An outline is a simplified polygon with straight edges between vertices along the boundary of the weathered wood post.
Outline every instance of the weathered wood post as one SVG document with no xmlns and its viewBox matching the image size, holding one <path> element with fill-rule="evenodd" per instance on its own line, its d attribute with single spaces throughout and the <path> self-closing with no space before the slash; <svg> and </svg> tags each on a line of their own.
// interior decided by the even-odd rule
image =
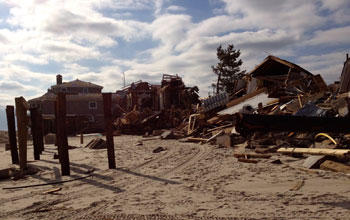
<svg viewBox="0 0 350 220">
<path fill-rule="evenodd" d="M 62 176 L 66 175 L 70 175 L 70 168 L 69 159 L 68 144 L 66 130 L 66 95 L 63 93 L 58 93 L 57 96 L 56 100 L 57 106 L 56 104 L 57 110 L 56 108 L 57 114 L 57 140 L 59 155 L 61 166 L 61 168 Z"/>
<path fill-rule="evenodd" d="M 38 126 L 39 126 L 37 122 L 38 122 L 38 109 L 36 108 L 30 108 L 31 127 L 31 131 L 33 139 L 33 146 L 34 160 L 40 160 L 40 154 L 39 137 L 39 131 Z"/>
<path fill-rule="evenodd" d="M 42 115 L 41 111 L 38 111 L 37 123 L 38 127 L 38 142 L 40 153 L 41 155 L 44 150 L 43 131 L 43 124 Z"/>
<path fill-rule="evenodd" d="M 7 105 L 6 108 L 7 119 L 8 129 L 9 145 L 10 143 L 11 150 L 12 164 L 17 164 L 19 163 L 19 159 L 17 147 L 16 131 L 15 126 L 15 121 L 14 106 Z"/>
<path fill-rule="evenodd" d="M 103 105 L 104 110 L 105 128 L 107 145 L 108 159 L 109 169 L 113 169 L 116 168 L 115 160 L 114 143 L 113 139 L 112 122 L 112 94 L 110 93 L 103 93 L 103 99 L 104 107 Z"/>
<path fill-rule="evenodd" d="M 23 97 L 17 97 L 16 99 L 15 97 L 16 111 L 17 120 L 18 136 L 19 155 L 20 169 L 21 174 L 22 176 L 24 170 L 27 169 L 27 142 L 28 130 L 27 126 L 28 124 L 28 120 L 27 115 L 28 105 L 26 101 Z"/>
<path fill-rule="evenodd" d="M 80 144 L 83 144 L 84 143 L 84 139 L 83 132 L 81 132 L 80 137 Z"/>
</svg>

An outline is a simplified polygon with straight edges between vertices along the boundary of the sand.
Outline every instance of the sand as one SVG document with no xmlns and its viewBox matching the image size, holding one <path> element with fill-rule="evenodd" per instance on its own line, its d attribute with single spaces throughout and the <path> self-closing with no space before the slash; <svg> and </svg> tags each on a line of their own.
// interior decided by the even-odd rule
<svg viewBox="0 0 350 220">
<path fill-rule="evenodd" d="M 117 169 L 108 170 L 107 149 L 94 150 L 82 147 L 90 140 L 98 136 L 85 137 L 83 146 L 79 141 L 79 137 L 69 137 L 69 144 L 78 147 L 69 151 L 71 166 L 71 176 L 61 176 L 59 161 L 52 156 L 58 151 L 54 145 L 46 145 L 40 161 L 33 161 L 32 143 L 28 142 L 29 154 L 29 164 L 42 169 L 39 173 L 17 181 L 11 180 L 0 181 L 0 219 L 163 219 L 350 219 L 350 175 L 324 171 L 308 172 L 300 169 L 304 159 L 275 155 L 269 159 L 260 159 L 256 165 L 238 162 L 232 155 L 236 152 L 243 151 L 243 146 L 232 148 L 223 148 L 213 145 L 190 143 L 183 143 L 177 140 L 159 140 L 145 141 L 140 147 L 135 144 L 143 138 L 139 136 L 119 136 L 114 138 Z M 0 144 L 0 169 L 11 167 L 10 151 L 5 151 L 4 144 Z M 2 188 L 54 182 L 63 180 L 75 180 L 61 184 L 8 190 Z M 304 184 L 299 190 L 293 191 L 289 190 L 302 180 Z M 54 194 L 42 194 L 53 188 L 63 188 Z M 157 146 L 167 149 L 159 153 L 151 153 Z M 271 164 L 271 160 L 281 159 L 282 164 Z M 94 168 L 94 172 L 88 174 Z"/>
</svg>

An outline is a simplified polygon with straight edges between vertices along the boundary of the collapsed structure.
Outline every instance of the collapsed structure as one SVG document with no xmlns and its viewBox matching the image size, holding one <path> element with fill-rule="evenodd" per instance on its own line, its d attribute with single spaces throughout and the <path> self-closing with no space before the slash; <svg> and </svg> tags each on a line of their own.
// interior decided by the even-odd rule
<svg viewBox="0 0 350 220">
<path fill-rule="evenodd" d="M 160 85 L 153 85 L 147 82 L 137 81 L 112 94 L 112 111 L 116 129 L 121 132 L 132 133 L 140 133 L 158 128 L 158 129 L 175 127 L 185 119 L 191 113 L 193 106 L 199 103 L 198 87 L 186 87 L 180 76 L 176 75 L 170 75 L 164 74 Z M 62 75 L 56 75 L 56 85 L 51 86 L 45 94 L 40 97 L 29 100 L 28 102 L 31 108 L 38 108 L 41 112 L 43 116 L 44 126 L 44 133 L 55 133 L 55 103 L 58 92 L 66 94 L 67 110 L 67 130 L 68 134 L 82 133 L 101 132 L 105 129 L 103 110 L 102 91 L 103 87 L 95 84 L 77 79 L 69 82 L 62 82 Z"/>
<path fill-rule="evenodd" d="M 349 95 L 350 61 L 348 54 L 341 77 L 341 81 L 330 86 L 326 84 L 320 75 L 315 75 L 295 64 L 274 56 L 270 56 L 243 78 L 247 81 L 246 94 L 240 97 L 230 100 L 228 95 L 219 94 L 204 101 L 203 110 L 192 115 L 186 125 L 181 127 L 184 134 L 191 135 L 187 141 L 200 141 L 208 142 L 213 141 L 220 145 L 227 146 L 233 146 L 247 141 L 246 149 L 252 150 L 259 154 L 276 152 L 303 153 L 312 152 L 301 148 L 311 148 L 320 147 L 324 150 L 314 149 L 311 154 L 329 155 L 316 161 L 320 164 L 326 160 L 340 161 L 336 158 L 328 156 L 337 154 L 342 149 L 341 157 L 348 157 L 350 153 L 349 147 L 350 141 L 348 134 L 350 130 L 349 124 L 349 108 L 350 100 Z M 213 107 L 208 108 L 208 100 Z M 218 101 L 213 104 L 211 100 Z"/>
<path fill-rule="evenodd" d="M 199 102 L 198 87 L 186 87 L 181 78 L 176 75 L 170 75 L 164 74 L 162 78 L 161 85 L 152 85 L 146 82 L 139 81 L 128 86 L 122 90 L 115 93 L 121 95 L 117 104 L 120 114 L 116 113 L 115 127 L 118 132 L 142 134 L 146 132 L 152 132 L 153 130 L 167 128 L 173 128 L 177 126 L 186 119 L 193 111 Z"/>
<path fill-rule="evenodd" d="M 228 147 L 234 146 L 246 142 L 245 148 L 246 152 L 234 155 L 240 162 L 255 163 L 259 161 L 249 158 L 269 158 L 270 153 L 288 153 L 298 157 L 302 154 L 322 155 L 307 161 L 305 168 L 321 167 L 325 169 L 350 172 L 349 160 L 350 156 L 349 113 L 350 102 L 349 71 L 350 60 L 347 54 L 340 82 L 327 86 L 320 75 L 315 75 L 295 64 L 274 56 L 269 56 L 259 65 L 237 82 L 233 94 L 218 94 L 202 101 L 200 105 L 197 87 L 186 87 L 181 78 L 176 75 L 163 75 L 161 85 L 152 85 L 146 82 L 138 81 L 114 93 L 101 93 L 102 87 L 91 83 L 78 80 L 63 83 L 60 75 L 56 77 L 57 83 L 47 93 L 38 98 L 29 100 L 31 116 L 31 121 L 35 160 L 39 159 L 44 147 L 42 143 L 42 134 L 54 130 L 56 137 L 62 169 L 62 175 L 69 175 L 69 163 L 67 133 L 85 133 L 105 127 L 107 141 L 95 140 L 88 145 L 96 150 L 107 146 L 109 163 L 109 168 L 115 168 L 113 136 L 123 133 L 153 135 L 163 139 L 187 137 L 185 141 L 212 143 Z M 24 97 L 16 98 L 17 115 L 21 171 L 26 167 L 27 110 L 28 106 Z M 7 109 L 9 132 L 9 138 L 13 163 L 18 163 L 14 114 L 14 107 Z M 44 133 L 41 127 L 41 115 L 44 120 Z M 36 111 L 41 109 L 42 115 Z M 172 130 L 164 132 L 164 128 Z"/>
</svg>

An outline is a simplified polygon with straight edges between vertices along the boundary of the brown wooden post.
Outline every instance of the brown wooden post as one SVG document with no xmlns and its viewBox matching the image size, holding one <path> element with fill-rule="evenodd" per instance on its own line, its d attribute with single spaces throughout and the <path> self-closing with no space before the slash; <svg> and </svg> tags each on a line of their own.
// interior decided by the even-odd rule
<svg viewBox="0 0 350 220">
<path fill-rule="evenodd" d="M 105 128 L 107 145 L 108 159 L 109 169 L 113 169 L 116 168 L 115 160 L 114 143 L 113 139 L 112 122 L 112 94 L 110 93 L 103 93 L 104 113 L 105 123 Z"/>
<path fill-rule="evenodd" d="M 6 106 L 7 121 L 8 127 L 8 132 L 9 142 L 11 149 L 12 164 L 17 164 L 19 163 L 19 159 L 17 147 L 16 131 L 15 126 L 15 121 L 14 106 L 12 106 L 8 105 L 9 106 Z"/>
<path fill-rule="evenodd" d="M 38 142 L 40 153 L 41 155 L 44 150 L 43 132 L 43 124 L 42 115 L 41 111 L 38 111 L 37 123 L 38 127 Z"/>
<path fill-rule="evenodd" d="M 34 160 L 40 160 L 40 154 L 39 137 L 39 132 L 38 126 L 39 126 L 37 122 L 38 122 L 38 109 L 36 108 L 30 108 L 31 127 L 31 131 L 33 139 L 33 146 Z"/>
<path fill-rule="evenodd" d="M 84 139 L 83 132 L 81 132 L 80 137 L 80 144 L 83 144 L 84 143 Z"/>
<path fill-rule="evenodd" d="M 27 142 L 28 130 L 27 126 L 28 124 L 28 120 L 27 115 L 28 105 L 26 101 L 23 97 L 17 97 L 16 99 L 15 97 L 16 111 L 17 120 L 18 136 L 19 155 L 20 169 L 21 174 L 22 176 L 24 170 L 27 169 Z"/>
<path fill-rule="evenodd" d="M 58 93 L 57 96 L 56 101 L 57 99 L 57 106 L 56 104 L 57 110 L 57 140 L 59 155 L 61 166 L 61 168 L 62 176 L 66 175 L 70 175 L 70 168 L 69 159 L 68 144 L 66 130 L 66 95 L 63 93 Z"/>
</svg>

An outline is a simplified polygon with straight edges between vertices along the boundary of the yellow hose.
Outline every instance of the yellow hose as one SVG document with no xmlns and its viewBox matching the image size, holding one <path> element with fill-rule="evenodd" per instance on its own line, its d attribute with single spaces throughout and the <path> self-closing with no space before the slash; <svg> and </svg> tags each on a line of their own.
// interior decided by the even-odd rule
<svg viewBox="0 0 350 220">
<path fill-rule="evenodd" d="M 336 145 L 337 145 L 337 143 L 332 137 L 325 133 L 320 133 L 316 135 L 315 138 L 315 139 L 320 136 L 322 136 L 326 137 L 330 140 Z"/>
</svg>

